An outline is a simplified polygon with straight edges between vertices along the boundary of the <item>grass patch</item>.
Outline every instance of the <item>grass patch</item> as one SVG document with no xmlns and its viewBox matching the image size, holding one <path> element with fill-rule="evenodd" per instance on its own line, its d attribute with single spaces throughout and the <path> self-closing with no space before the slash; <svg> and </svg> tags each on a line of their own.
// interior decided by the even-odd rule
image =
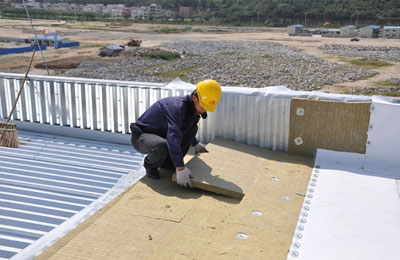
<svg viewBox="0 0 400 260">
<path fill-rule="evenodd" d="M 374 59 L 366 58 L 351 58 L 339 57 L 339 60 L 350 63 L 350 64 L 362 67 L 369 68 L 377 68 L 389 66 L 392 66 L 393 64 L 381 59 L 377 59 L 373 58 Z"/>
<path fill-rule="evenodd" d="M 0 55 L 0 61 L 5 62 L 18 60 L 22 60 L 26 59 L 29 63 L 30 58 L 28 56 L 24 57 L 26 56 L 15 56 L 11 54 L 8 54 L 4 55 Z"/>
<path fill-rule="evenodd" d="M 158 53 L 143 53 L 139 55 L 142 57 L 144 57 L 152 59 L 158 59 L 167 60 L 167 61 L 176 59 L 180 58 L 180 54 L 176 53 L 162 52 Z"/>
<path fill-rule="evenodd" d="M 273 59 L 274 57 L 275 56 L 268 55 L 265 55 L 261 56 L 261 58 L 266 59 Z"/>
<path fill-rule="evenodd" d="M 202 54 L 191 53 L 186 55 L 189 57 L 203 57 L 206 55 Z"/>
<path fill-rule="evenodd" d="M 80 47 L 83 48 L 100 48 L 105 46 L 105 44 L 101 43 L 100 43 L 84 42 L 80 44 Z"/>
<path fill-rule="evenodd" d="M 90 28 L 97 29 L 107 28 L 107 26 L 105 25 L 91 24 L 85 23 L 81 23 L 79 24 L 75 24 L 71 26 L 76 27 Z"/>
<path fill-rule="evenodd" d="M 151 70 L 155 68 L 163 66 L 165 64 L 155 64 L 157 65 L 152 65 L 146 66 L 142 68 L 144 71 Z M 136 69 L 137 68 L 133 69 L 136 70 Z"/>
<path fill-rule="evenodd" d="M 237 54 L 237 53 L 230 51 L 226 51 L 228 52 L 223 52 L 220 54 L 227 56 L 232 56 Z"/>
<path fill-rule="evenodd" d="M 375 85 L 385 87 L 396 87 L 400 86 L 400 84 L 390 83 L 392 82 L 386 81 L 379 81 L 375 83 Z"/>
<path fill-rule="evenodd" d="M 176 27 L 172 28 L 168 27 L 164 27 L 158 28 L 153 27 L 149 29 L 151 30 L 150 31 L 158 33 L 179 33 L 192 31 L 192 28 L 190 27 L 178 28 Z"/>
<path fill-rule="evenodd" d="M 164 79 L 173 79 L 178 77 L 183 80 L 186 81 L 188 81 L 188 76 L 187 78 L 186 74 L 193 72 L 199 68 L 197 67 L 188 67 L 188 68 L 172 70 L 172 71 L 157 73 L 158 74 L 154 74 L 154 76 L 162 77 Z"/>
<path fill-rule="evenodd" d="M 396 97 L 400 97 L 400 91 L 388 92 L 372 91 L 367 91 L 363 92 L 357 92 L 357 94 L 360 94 L 369 96 L 376 95 L 385 96 Z"/>
</svg>

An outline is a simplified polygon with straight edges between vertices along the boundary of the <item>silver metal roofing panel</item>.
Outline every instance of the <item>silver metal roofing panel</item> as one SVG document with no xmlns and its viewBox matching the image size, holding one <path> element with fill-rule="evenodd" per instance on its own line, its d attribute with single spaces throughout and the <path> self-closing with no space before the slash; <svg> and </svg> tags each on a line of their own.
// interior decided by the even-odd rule
<svg viewBox="0 0 400 260">
<path fill-rule="evenodd" d="M 0 259 L 23 259 L 32 258 L 42 250 L 44 246 L 72 228 L 86 217 L 92 214 L 106 202 L 120 193 L 114 191 L 119 188 L 125 188 L 143 176 L 141 171 L 142 155 L 135 152 L 130 146 L 105 143 L 62 137 L 40 135 L 27 132 L 20 132 L 19 137 L 21 144 L 18 149 L 0 147 Z M 126 182 L 127 177 L 131 181 Z"/>
</svg>

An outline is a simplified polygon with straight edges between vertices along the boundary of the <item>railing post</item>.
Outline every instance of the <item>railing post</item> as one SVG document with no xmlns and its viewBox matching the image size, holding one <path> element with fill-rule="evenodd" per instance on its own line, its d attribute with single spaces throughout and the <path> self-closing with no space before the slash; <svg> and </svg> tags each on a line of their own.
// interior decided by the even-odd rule
<svg viewBox="0 0 400 260">
<path fill-rule="evenodd" d="M 135 107 L 135 123 L 136 121 L 139 117 L 140 116 L 139 111 L 139 88 L 135 87 L 134 90 L 134 97 L 133 99 Z"/>
<path fill-rule="evenodd" d="M 118 105 L 117 86 L 113 85 L 115 86 L 111 86 L 111 90 L 112 96 L 111 94 L 112 106 L 112 125 L 111 130 L 113 133 L 118 132 L 118 127 L 120 118 L 118 116 Z"/>
<path fill-rule="evenodd" d="M 50 103 L 49 110 L 50 115 L 51 115 L 49 119 L 50 119 L 50 124 L 55 125 L 57 124 L 57 108 L 56 101 L 55 86 L 54 81 L 50 81 L 49 86 L 50 93 L 50 97 L 48 97 L 49 103 Z"/>
<path fill-rule="evenodd" d="M 15 87 L 15 81 L 17 80 L 11 80 L 10 83 L 10 101 L 9 108 L 10 112 L 16 97 L 16 92 L 18 92 Z M 16 120 L 17 120 L 17 111 L 16 108 L 11 116 L 11 119 Z M 7 111 L 7 115 L 8 117 L 8 113 Z"/>
<path fill-rule="evenodd" d="M 101 101 L 102 107 L 101 105 L 102 114 L 101 112 L 102 117 L 101 119 L 102 123 L 101 128 L 102 131 L 108 131 L 108 122 L 107 103 L 107 88 L 109 88 L 105 85 L 99 85 L 101 92 Z M 113 109 L 113 107 L 110 108 Z"/>
<path fill-rule="evenodd" d="M 7 113 L 6 98 L 5 85 L 7 80 L 8 82 L 8 79 L 4 78 L 0 78 L 0 100 L 1 106 L 2 118 L 6 118 L 8 116 Z"/>
<path fill-rule="evenodd" d="M 67 112 L 66 99 L 65 86 L 65 82 L 60 82 L 59 85 L 59 91 L 60 109 L 60 124 L 61 126 L 65 126 L 68 125 L 67 118 L 68 110 Z"/>
<path fill-rule="evenodd" d="M 122 124 L 122 133 L 124 134 L 129 133 L 129 119 L 128 100 L 128 89 L 129 88 L 126 87 L 122 88 L 122 98 L 121 96 L 122 104 L 123 119 Z"/>
<path fill-rule="evenodd" d="M 86 84 L 84 83 L 79 84 L 79 85 L 80 107 L 80 127 L 83 129 L 87 129 L 88 127 L 87 112 L 86 93 L 86 87 L 85 89 Z"/>
<path fill-rule="evenodd" d="M 44 124 L 47 123 L 47 113 L 46 108 L 47 106 L 45 96 L 45 92 L 44 81 L 40 80 L 39 82 L 40 88 L 39 86 L 40 96 L 40 123 Z"/>
<path fill-rule="evenodd" d="M 89 88 L 90 88 L 90 97 L 89 99 L 91 103 L 91 129 L 93 130 L 97 129 L 97 112 L 96 108 L 97 104 L 96 89 L 96 85 L 91 84 Z"/>
<path fill-rule="evenodd" d="M 21 93 L 19 104 L 17 106 L 17 110 L 19 110 L 21 114 L 20 115 L 20 120 L 22 121 L 26 121 L 28 120 L 27 115 L 27 104 L 31 103 L 30 102 L 28 92 L 29 94 L 30 89 L 27 89 L 25 86 L 23 90 Z M 21 81 L 21 80 L 19 80 L 18 83 L 19 86 Z M 24 83 L 27 84 L 29 83 Z"/>
<path fill-rule="evenodd" d="M 76 102 L 76 98 L 75 83 L 71 83 L 73 82 L 69 83 L 70 97 L 69 95 L 70 117 L 70 127 L 76 127 L 77 125 L 77 115 Z"/>
</svg>

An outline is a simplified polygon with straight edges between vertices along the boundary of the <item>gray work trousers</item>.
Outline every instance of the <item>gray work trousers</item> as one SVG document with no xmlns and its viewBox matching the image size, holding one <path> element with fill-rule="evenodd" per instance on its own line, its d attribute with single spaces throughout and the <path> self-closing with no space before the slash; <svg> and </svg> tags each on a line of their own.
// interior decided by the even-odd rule
<svg viewBox="0 0 400 260">
<path fill-rule="evenodd" d="M 160 167 L 175 167 L 170 157 L 166 139 L 154 134 L 150 134 L 146 133 L 142 134 L 134 132 L 132 132 L 131 142 L 133 146 L 136 151 L 143 154 L 147 154 L 144 161 L 144 167 L 147 169 L 156 169 Z M 198 129 L 197 125 L 190 133 L 183 137 L 181 144 L 181 149 L 183 158 L 187 153 L 194 139 Z"/>
</svg>

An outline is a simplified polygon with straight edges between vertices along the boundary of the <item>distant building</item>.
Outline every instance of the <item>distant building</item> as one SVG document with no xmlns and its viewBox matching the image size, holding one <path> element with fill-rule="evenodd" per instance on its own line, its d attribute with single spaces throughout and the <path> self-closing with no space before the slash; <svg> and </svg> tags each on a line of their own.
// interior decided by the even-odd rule
<svg viewBox="0 0 400 260">
<path fill-rule="evenodd" d="M 30 0 L 26 1 L 25 5 L 27 8 L 31 8 L 40 9 L 41 7 L 41 3 L 33 1 L 34 0 Z"/>
<path fill-rule="evenodd" d="M 84 6 L 82 10 L 88 12 L 92 12 L 101 14 L 103 13 L 103 9 L 104 5 L 102 4 L 88 4 Z"/>
<path fill-rule="evenodd" d="M 362 27 L 360 30 L 360 32 L 359 36 L 363 38 L 375 38 L 379 37 L 379 34 L 380 26 L 373 25 L 369 25 L 369 26 Z"/>
<path fill-rule="evenodd" d="M 8 0 L 4 0 L 3 2 L 0 2 L 0 8 L 5 8 L 9 6 L 11 6 L 11 5 Z"/>
<path fill-rule="evenodd" d="M 75 4 L 71 4 L 68 6 L 68 10 L 71 11 L 77 12 L 78 11 L 82 11 L 83 9 L 83 7 L 84 6 Z"/>
<path fill-rule="evenodd" d="M 38 35 L 37 37 L 37 41 L 39 45 L 54 46 L 55 46 L 60 43 L 64 43 L 68 41 L 66 38 L 59 36 L 55 33 L 48 33 L 50 34 Z M 36 46 L 36 38 L 34 35 L 31 39 L 31 46 Z"/>
<path fill-rule="evenodd" d="M 295 24 L 297 25 L 291 25 L 287 27 L 287 32 L 289 36 L 292 36 L 299 35 L 303 32 L 304 26 L 299 24 Z"/>
<path fill-rule="evenodd" d="M 145 6 L 140 6 L 142 7 L 132 7 L 131 10 L 131 18 L 134 19 L 148 19 L 149 13 L 149 7 Z"/>
<path fill-rule="evenodd" d="M 123 46 L 115 45 L 111 45 L 104 47 L 100 49 L 100 51 L 98 55 L 103 57 L 107 56 L 110 57 L 119 55 L 120 52 L 124 50 L 124 48 Z"/>
<path fill-rule="evenodd" d="M 324 37 L 340 37 L 340 29 L 328 29 L 326 30 L 321 30 L 320 32 L 323 38 Z"/>
<path fill-rule="evenodd" d="M 193 7 L 185 7 L 181 6 L 180 8 L 179 6 L 179 16 L 185 19 L 189 19 L 192 18 L 193 14 Z"/>
<path fill-rule="evenodd" d="M 103 7 L 103 14 L 111 14 L 111 16 L 116 17 L 121 17 L 123 16 L 123 12 L 126 7 L 124 4 L 110 4 Z"/>
<path fill-rule="evenodd" d="M 59 3 L 57 4 L 53 4 L 51 7 L 51 9 L 65 11 L 69 10 L 68 9 L 68 4 L 66 3 Z"/>
<path fill-rule="evenodd" d="M 150 17 L 154 17 L 156 18 L 161 16 L 161 6 L 156 4 L 151 4 L 149 7 L 149 15 Z"/>
<path fill-rule="evenodd" d="M 342 27 L 340 29 L 340 37 L 353 37 L 357 36 L 357 33 L 355 27 L 356 26 L 350 25 Z"/>
<path fill-rule="evenodd" d="M 382 32 L 382 37 L 387 38 L 393 38 L 400 39 L 400 26 L 384 26 Z"/>
<path fill-rule="evenodd" d="M 167 9 L 162 9 L 162 14 L 161 16 L 169 18 L 176 18 L 178 14 L 178 12 L 176 11 L 171 10 Z"/>
</svg>

